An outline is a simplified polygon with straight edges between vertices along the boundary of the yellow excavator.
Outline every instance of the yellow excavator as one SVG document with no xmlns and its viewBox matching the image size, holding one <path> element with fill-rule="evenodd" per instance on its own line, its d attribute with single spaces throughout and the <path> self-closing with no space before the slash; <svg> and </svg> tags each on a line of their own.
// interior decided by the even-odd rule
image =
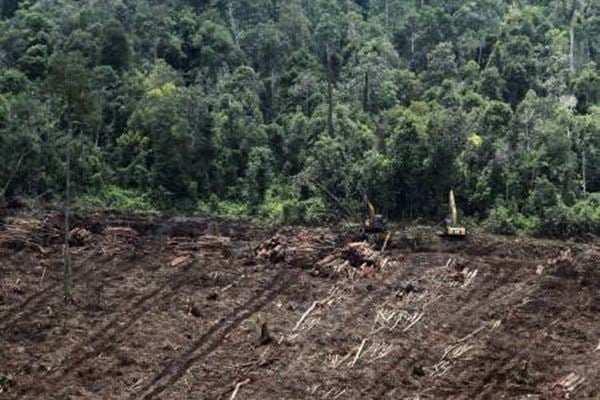
<svg viewBox="0 0 600 400">
<path fill-rule="evenodd" d="M 449 218 L 446 219 L 446 231 L 444 236 L 451 237 L 466 237 L 467 233 L 466 228 L 459 224 L 458 212 L 457 208 L 454 193 L 452 189 L 449 194 Z"/>
<path fill-rule="evenodd" d="M 365 232 L 370 233 L 381 232 L 385 230 L 386 222 L 383 216 L 379 214 L 376 214 L 375 208 L 368 198 L 366 194 L 364 196 L 364 200 L 368 209 L 368 219 L 364 221 L 363 227 Z"/>
</svg>

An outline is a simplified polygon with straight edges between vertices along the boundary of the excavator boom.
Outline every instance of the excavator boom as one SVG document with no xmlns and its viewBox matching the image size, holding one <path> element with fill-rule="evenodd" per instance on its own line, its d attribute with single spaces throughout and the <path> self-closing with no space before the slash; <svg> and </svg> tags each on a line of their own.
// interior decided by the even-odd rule
<svg viewBox="0 0 600 400">
<path fill-rule="evenodd" d="M 451 190 L 449 196 L 449 204 L 451 219 L 452 225 L 455 226 L 458 224 L 458 214 L 453 190 Z"/>
<path fill-rule="evenodd" d="M 375 208 L 368 198 L 366 194 L 364 196 L 364 200 L 366 204 L 368 211 L 368 218 L 364 223 L 364 227 L 367 232 L 379 232 L 385 229 L 385 221 L 382 215 L 376 214 Z"/>
<path fill-rule="evenodd" d="M 466 228 L 459 225 L 458 216 L 458 212 L 456 204 L 455 197 L 453 190 L 451 190 L 449 194 L 449 206 L 450 220 L 448 224 L 446 234 L 449 236 L 458 237 L 462 237 L 466 236 Z"/>
</svg>

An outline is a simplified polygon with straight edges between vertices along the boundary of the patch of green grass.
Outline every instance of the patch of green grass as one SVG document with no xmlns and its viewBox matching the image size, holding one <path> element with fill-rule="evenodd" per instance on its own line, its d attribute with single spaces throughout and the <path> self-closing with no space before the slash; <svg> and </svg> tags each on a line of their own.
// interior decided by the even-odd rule
<svg viewBox="0 0 600 400">
<path fill-rule="evenodd" d="M 94 194 L 90 193 L 79 196 L 77 200 L 78 205 L 85 208 L 106 208 L 129 211 L 142 211 L 147 212 L 155 210 L 149 195 L 130 189 L 125 189 L 115 186 L 107 186 L 99 192 Z"/>
</svg>

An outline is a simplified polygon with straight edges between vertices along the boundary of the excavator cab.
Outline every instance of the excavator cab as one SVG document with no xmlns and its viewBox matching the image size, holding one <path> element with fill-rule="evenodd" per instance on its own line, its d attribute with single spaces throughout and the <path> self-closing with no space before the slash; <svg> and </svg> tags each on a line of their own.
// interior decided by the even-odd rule
<svg viewBox="0 0 600 400">
<path fill-rule="evenodd" d="M 446 231 L 444 236 L 451 237 L 455 237 L 462 238 L 466 237 L 467 233 L 466 228 L 459 224 L 458 216 L 458 212 L 455 199 L 454 192 L 451 190 L 449 194 L 449 216 L 446 220 Z"/>
</svg>

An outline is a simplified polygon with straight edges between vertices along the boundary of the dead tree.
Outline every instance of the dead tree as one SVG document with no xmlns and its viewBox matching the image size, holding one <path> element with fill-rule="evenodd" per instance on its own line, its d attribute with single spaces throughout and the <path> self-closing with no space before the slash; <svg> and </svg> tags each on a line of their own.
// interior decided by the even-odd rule
<svg viewBox="0 0 600 400">
<path fill-rule="evenodd" d="M 71 170 L 71 143 L 72 139 L 71 124 L 69 121 L 67 132 L 66 155 L 65 182 L 64 211 L 64 274 L 64 300 L 68 303 L 73 301 L 72 293 L 71 291 L 72 269 L 70 251 L 70 211 L 71 204 L 70 200 Z"/>
</svg>

